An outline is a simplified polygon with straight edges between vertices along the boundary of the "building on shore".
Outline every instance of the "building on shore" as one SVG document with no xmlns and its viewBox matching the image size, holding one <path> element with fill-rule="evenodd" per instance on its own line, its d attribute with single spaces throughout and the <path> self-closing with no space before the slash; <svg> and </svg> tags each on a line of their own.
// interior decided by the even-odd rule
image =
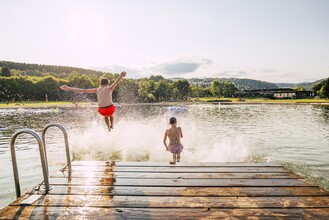
<svg viewBox="0 0 329 220">
<path fill-rule="evenodd" d="M 279 99 L 291 99 L 308 98 L 312 98 L 317 94 L 313 91 L 297 91 L 293 89 L 287 88 L 288 89 L 281 88 L 279 89 L 268 89 L 248 90 L 243 90 L 239 91 L 236 95 L 236 97 L 243 98 L 260 98 Z"/>
</svg>

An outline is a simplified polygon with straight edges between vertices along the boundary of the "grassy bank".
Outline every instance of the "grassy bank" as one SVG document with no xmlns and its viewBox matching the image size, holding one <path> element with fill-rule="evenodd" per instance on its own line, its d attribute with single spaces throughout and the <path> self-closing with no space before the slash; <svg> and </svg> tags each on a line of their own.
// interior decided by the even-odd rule
<svg viewBox="0 0 329 220">
<path fill-rule="evenodd" d="M 329 99 L 280 99 L 273 99 L 251 98 L 237 99 L 239 98 L 223 98 L 207 97 L 203 97 L 205 98 L 193 99 L 194 101 L 209 102 L 216 102 L 216 101 L 220 102 L 223 101 L 221 102 L 229 101 L 227 102 L 246 103 L 291 103 L 329 103 Z"/>
<path fill-rule="evenodd" d="M 260 99 L 262 98 L 254 99 L 249 98 L 241 100 L 236 98 L 221 98 L 207 97 L 202 98 L 194 98 L 190 101 L 195 102 L 197 101 L 202 102 L 219 102 L 242 103 L 246 103 L 250 104 L 251 103 L 260 104 L 260 103 L 264 104 L 268 103 L 269 104 L 281 104 L 279 103 L 285 104 L 294 103 L 299 104 L 297 103 L 306 104 L 310 103 L 323 104 L 329 104 L 329 99 L 286 99 L 280 100 Z M 33 108 L 68 107 L 74 107 L 95 106 L 98 104 L 95 102 L 76 102 L 52 101 L 48 102 L 42 101 L 28 101 L 26 102 L 9 102 L 11 103 L 0 102 L 0 108 Z M 155 104 L 157 103 L 152 103 Z"/>
<path fill-rule="evenodd" d="M 38 107 L 42 108 L 53 107 L 68 107 L 83 106 L 96 104 L 97 103 L 83 102 L 79 102 L 75 103 L 71 102 L 55 101 L 51 101 L 47 102 L 43 101 L 30 101 L 26 102 L 12 102 L 8 103 L 0 102 L 0 108 L 18 108 L 23 107 L 30 108 L 28 107 L 34 108 L 38 108 Z"/>
</svg>

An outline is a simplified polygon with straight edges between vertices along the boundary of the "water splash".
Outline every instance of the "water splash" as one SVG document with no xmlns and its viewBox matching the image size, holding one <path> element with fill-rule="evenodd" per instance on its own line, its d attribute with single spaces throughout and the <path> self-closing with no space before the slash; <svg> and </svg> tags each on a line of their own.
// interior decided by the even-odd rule
<svg viewBox="0 0 329 220">
<path fill-rule="evenodd" d="M 123 117 L 115 125 L 115 129 L 109 132 L 101 119 L 93 121 L 83 130 L 72 130 L 70 136 L 70 140 L 75 160 L 109 160 L 132 161 L 168 161 L 172 158 L 172 154 L 166 151 L 163 142 L 164 133 L 166 128 L 169 128 L 168 123 L 169 117 L 176 116 L 178 120 L 178 125 L 182 127 L 184 136 L 182 140 L 184 147 L 182 154 L 182 161 L 187 162 L 192 162 L 196 161 L 203 162 L 239 162 L 247 160 L 250 153 L 249 141 L 244 138 L 237 136 L 230 136 L 224 137 L 219 135 L 214 132 L 210 132 L 204 129 L 204 125 L 196 123 L 192 118 L 190 118 L 188 113 L 173 115 L 172 111 L 164 111 L 162 115 L 158 115 L 147 118 L 128 116 Z"/>
</svg>

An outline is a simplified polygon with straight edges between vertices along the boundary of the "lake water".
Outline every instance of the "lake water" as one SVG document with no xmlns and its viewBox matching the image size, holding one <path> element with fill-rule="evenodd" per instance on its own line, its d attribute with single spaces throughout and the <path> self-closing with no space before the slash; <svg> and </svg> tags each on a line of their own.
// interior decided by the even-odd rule
<svg viewBox="0 0 329 220">
<path fill-rule="evenodd" d="M 329 189 L 329 106 L 299 105 L 229 105 L 207 104 L 172 104 L 170 105 L 124 105 L 116 114 L 115 128 L 110 134 L 106 129 L 103 120 L 98 114 L 96 107 L 70 108 L 29 109 L 20 108 L 16 109 L 0 109 L 0 199 L 0 208 L 8 204 L 15 199 L 15 190 L 9 146 L 10 139 L 13 133 L 19 129 L 30 128 L 40 133 L 43 127 L 49 123 L 60 123 L 68 130 L 69 142 L 73 159 L 78 160 L 108 160 L 135 161 L 169 161 L 171 156 L 165 149 L 162 143 L 164 132 L 168 125 L 168 121 L 171 116 L 176 116 L 184 134 L 182 141 L 184 148 L 181 161 L 192 162 L 196 161 L 229 162 L 278 162 L 314 181 L 324 188 Z M 36 141 L 28 135 L 20 135 L 16 142 L 18 162 L 22 193 L 30 190 L 42 181 L 42 174 Z M 55 172 L 65 164 L 65 154 L 63 138 L 58 128 L 50 128 L 47 133 L 47 144 L 48 160 L 51 174 Z M 169 108 L 174 106 L 183 107 L 183 109 Z"/>
</svg>

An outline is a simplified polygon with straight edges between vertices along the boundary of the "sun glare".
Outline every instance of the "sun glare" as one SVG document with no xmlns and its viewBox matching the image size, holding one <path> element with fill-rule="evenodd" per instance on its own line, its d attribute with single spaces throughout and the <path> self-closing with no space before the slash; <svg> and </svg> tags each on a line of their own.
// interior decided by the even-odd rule
<svg viewBox="0 0 329 220">
<path fill-rule="evenodd" d="M 104 17 L 101 16 L 101 14 L 94 10 L 86 9 L 81 9 L 71 13 L 73 14 L 69 17 L 68 25 L 69 31 L 68 29 L 69 36 L 70 42 L 71 40 L 71 45 L 75 45 L 76 49 L 88 52 L 99 50 L 109 39 L 109 34 L 108 32 L 109 28 Z"/>
</svg>

